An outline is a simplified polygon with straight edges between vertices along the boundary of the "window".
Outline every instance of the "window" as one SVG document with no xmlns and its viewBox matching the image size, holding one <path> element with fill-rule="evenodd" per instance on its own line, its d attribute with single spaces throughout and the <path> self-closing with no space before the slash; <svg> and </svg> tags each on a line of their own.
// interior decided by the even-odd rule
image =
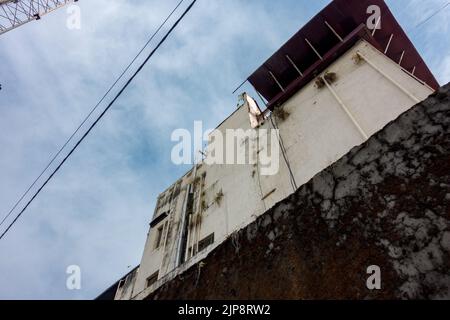
<svg viewBox="0 0 450 320">
<path fill-rule="evenodd" d="M 200 252 L 207 248 L 210 245 L 214 243 L 214 233 L 212 233 L 205 238 L 200 241 L 198 245 L 198 252 Z"/>
<path fill-rule="evenodd" d="M 158 277 L 159 271 L 157 271 L 149 277 L 147 278 L 146 282 L 146 286 L 149 287 L 155 283 L 158 279 Z"/>
<path fill-rule="evenodd" d="M 150 223 L 150 227 L 153 228 L 156 226 L 168 216 L 169 212 L 163 212 L 161 213 L 157 213 L 154 218 Z"/>
<path fill-rule="evenodd" d="M 157 228 L 157 231 L 155 243 L 155 249 L 161 248 L 160 247 L 162 243 L 164 229 L 164 225 L 161 225 L 161 226 Z"/>
</svg>

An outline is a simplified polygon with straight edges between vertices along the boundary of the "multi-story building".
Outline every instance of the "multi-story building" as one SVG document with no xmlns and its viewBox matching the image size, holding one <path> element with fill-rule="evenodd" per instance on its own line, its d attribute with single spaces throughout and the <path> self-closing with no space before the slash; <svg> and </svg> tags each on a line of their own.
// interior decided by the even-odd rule
<svg viewBox="0 0 450 320">
<path fill-rule="evenodd" d="M 158 197 L 140 266 L 121 281 L 115 299 L 143 299 L 160 286 L 202 259 L 216 247 L 236 231 L 246 226 L 278 202 L 293 193 L 297 188 L 344 155 L 352 148 L 364 142 L 388 123 L 436 90 L 439 85 L 383 0 L 334 0 L 299 31 L 247 79 L 260 97 L 253 98 L 246 94 L 240 95 L 240 106 L 212 132 L 210 145 L 204 150 L 202 160 Z M 223 156 L 235 159 L 235 164 L 211 161 L 217 154 L 217 136 L 224 136 L 224 145 L 232 146 L 236 154 L 229 155 L 230 148 L 225 147 Z"/>
</svg>

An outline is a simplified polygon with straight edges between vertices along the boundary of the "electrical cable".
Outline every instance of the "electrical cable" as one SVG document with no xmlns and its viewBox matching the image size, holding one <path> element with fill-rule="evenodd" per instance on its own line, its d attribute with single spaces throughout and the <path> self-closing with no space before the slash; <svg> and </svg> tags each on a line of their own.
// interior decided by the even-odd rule
<svg viewBox="0 0 450 320">
<path fill-rule="evenodd" d="M 277 130 L 277 139 L 282 152 L 283 157 L 289 172 L 290 178 L 290 182 L 294 192 L 297 191 L 298 187 L 291 167 L 289 161 L 287 157 L 287 152 L 285 148 L 284 143 L 280 134 L 279 133 L 279 129 L 275 123 L 271 115 L 270 114 L 269 118 L 271 122 L 273 128 Z M 259 97 L 261 101 L 266 108 L 267 109 L 268 108 L 267 104 L 264 100 L 260 93 L 255 89 L 257 88 L 253 88 Z"/>
<path fill-rule="evenodd" d="M 162 28 L 180 6 L 184 0 L 181 0 L 177 5 L 158 28 L 152 35 L 146 43 L 138 53 L 123 71 L 99 101 L 88 114 L 72 134 L 58 151 L 39 175 L 22 195 L 19 199 L 5 216 L 0 223 L 0 228 L 29 192 L 36 184 L 39 180 L 55 161 L 62 152 L 91 116 L 97 109 L 107 96 L 130 68 Z"/>
<path fill-rule="evenodd" d="M 166 40 L 168 37 L 189 11 L 190 11 L 197 0 L 193 0 L 192 2 L 178 19 L 172 26 L 169 30 L 143 62 L 136 71 L 129 79 L 122 88 L 89 128 L 79 140 L 76 144 L 42 185 L 15 218 L 9 225 L 0 237 L 0 241 L 5 236 L 22 215 L 28 207 L 42 190 L 59 170 L 62 166 L 78 147 L 96 125 L 103 117 L 106 113 L 121 95 L 143 68 L 159 48 Z"/>
<path fill-rule="evenodd" d="M 417 24 L 414 28 L 415 29 L 423 25 L 429 21 L 434 17 L 445 9 L 450 5 L 450 2 L 447 2 L 447 3 L 435 12 L 425 19 Z"/>
</svg>

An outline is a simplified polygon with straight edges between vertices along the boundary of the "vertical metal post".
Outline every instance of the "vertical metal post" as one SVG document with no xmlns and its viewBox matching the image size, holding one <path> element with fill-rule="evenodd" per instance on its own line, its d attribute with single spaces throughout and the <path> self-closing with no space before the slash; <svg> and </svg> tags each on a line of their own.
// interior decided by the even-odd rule
<svg viewBox="0 0 450 320">
<path fill-rule="evenodd" d="M 377 29 L 381 21 L 381 15 L 377 20 L 377 22 L 372 32 L 372 37 L 374 36 Z"/>
<path fill-rule="evenodd" d="M 278 80 L 275 76 L 270 70 L 269 73 L 270 75 L 276 83 L 278 85 L 282 92 L 285 92 L 285 90 Z"/>
<path fill-rule="evenodd" d="M 392 33 L 389 39 L 388 43 L 385 49 L 384 54 L 387 54 L 388 50 L 393 39 L 393 35 Z"/>
<path fill-rule="evenodd" d="M 323 60 L 323 58 L 313 45 L 311 43 L 308 39 L 305 38 L 305 40 L 307 43 L 312 49 L 315 53 L 320 59 L 321 60 Z"/>
<path fill-rule="evenodd" d="M 398 64 L 401 65 L 402 62 L 404 57 L 405 51 L 403 50 Z"/>
<path fill-rule="evenodd" d="M 290 57 L 289 55 L 286 55 L 287 60 L 288 60 L 295 69 L 299 74 L 301 76 L 303 76 L 303 74 L 294 62 Z"/>
<path fill-rule="evenodd" d="M 331 25 L 325 20 L 326 21 L 324 21 L 326 25 L 335 35 L 340 41 L 341 42 L 343 42 L 343 38 L 339 35 Z"/>
</svg>

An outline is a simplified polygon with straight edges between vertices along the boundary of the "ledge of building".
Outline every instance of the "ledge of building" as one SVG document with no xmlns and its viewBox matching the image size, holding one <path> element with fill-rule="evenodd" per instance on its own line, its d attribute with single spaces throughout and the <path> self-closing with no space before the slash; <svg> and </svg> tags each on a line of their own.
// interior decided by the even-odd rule
<svg viewBox="0 0 450 320">
<path fill-rule="evenodd" d="M 150 294 L 146 299 L 399 299 L 450 299 L 450 172 L 450 85 L 447 85 L 393 121 L 363 144 L 355 148 L 334 164 L 317 175 L 295 193 L 282 201 L 245 228 L 237 232 L 214 250 L 203 260 Z M 372 265 L 380 266 L 382 290 L 369 290 L 366 285 L 368 277 L 367 268 Z"/>
</svg>

